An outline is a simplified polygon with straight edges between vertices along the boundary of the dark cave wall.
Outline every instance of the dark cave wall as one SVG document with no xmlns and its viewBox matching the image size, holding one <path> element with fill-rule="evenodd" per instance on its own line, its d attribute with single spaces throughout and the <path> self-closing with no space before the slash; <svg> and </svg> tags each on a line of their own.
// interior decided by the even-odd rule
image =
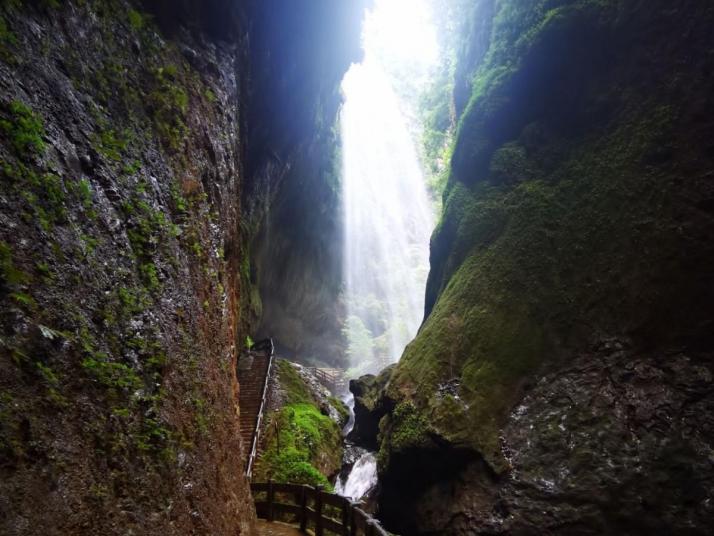
<svg viewBox="0 0 714 536">
<path fill-rule="evenodd" d="M 254 242 L 254 262 L 262 308 L 262 316 L 258 333 L 259 337 L 274 336 L 280 354 L 305 363 L 321 363 L 336 366 L 344 365 L 344 349 L 342 337 L 342 321 L 344 317 L 344 307 L 340 297 L 342 281 L 342 247 L 341 202 L 338 180 L 330 154 L 337 142 L 331 132 L 326 140 L 321 132 L 318 139 L 298 157 L 286 175 L 284 184 L 267 212 L 260 232 Z"/>
<path fill-rule="evenodd" d="M 256 232 L 251 244 L 253 254 L 251 258 L 252 285 L 260 292 L 260 307 L 254 307 L 253 313 L 259 321 L 258 336 L 273 336 L 282 354 L 304 361 L 341 365 L 344 354 L 341 325 L 344 314 L 340 299 L 342 272 L 339 134 L 337 114 L 341 102 L 340 83 L 351 62 L 359 62 L 361 55 L 360 42 L 361 18 L 369 0 L 341 4 L 325 0 L 294 2 L 287 11 L 278 0 L 260 3 L 251 38 L 255 70 L 249 86 L 251 98 L 247 121 L 247 166 L 249 181 L 244 197 L 245 212 L 250 215 L 250 225 Z"/>
<path fill-rule="evenodd" d="M 454 104 L 460 114 L 442 216 L 432 238 L 425 322 L 396 367 L 377 407 L 393 409 L 380 422 L 381 513 L 394 531 L 412 534 L 649 534 L 654 529 L 673 534 L 705 534 L 713 518 L 706 497 L 711 494 L 711 469 L 705 460 L 712 444 L 711 412 L 713 289 L 712 148 L 712 51 L 708 34 L 714 11 L 704 2 L 572 1 L 519 2 L 505 0 L 476 2 L 456 73 Z M 419 470 L 424 458 L 444 467 L 444 479 Z"/>
</svg>

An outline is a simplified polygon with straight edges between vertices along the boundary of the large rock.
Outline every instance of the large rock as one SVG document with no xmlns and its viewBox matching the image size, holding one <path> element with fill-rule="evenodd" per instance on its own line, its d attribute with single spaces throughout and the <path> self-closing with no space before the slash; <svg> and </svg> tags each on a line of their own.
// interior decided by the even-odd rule
<svg viewBox="0 0 714 536">
<path fill-rule="evenodd" d="M 384 390 L 388 383 L 395 366 L 394 364 L 382 370 L 378 375 L 366 374 L 357 379 L 350 380 L 349 387 L 350 391 L 354 396 L 354 411 L 355 419 L 354 426 L 348 437 L 350 441 L 371 451 L 377 451 L 379 443 L 379 423 L 382 418 L 390 409 L 391 405 L 389 400 L 384 397 Z"/>
<path fill-rule="evenodd" d="M 534 483 L 510 471 L 520 462 L 567 468 L 580 505 L 563 506 L 554 516 L 573 531 L 644 533 L 661 518 L 664 531 L 685 531 L 675 517 L 690 519 L 693 534 L 706 531 L 707 506 L 679 492 L 681 486 L 704 489 L 698 476 L 683 465 L 707 468 L 706 446 L 693 450 L 681 439 L 688 434 L 673 424 L 646 441 L 666 443 L 672 451 L 648 450 L 648 478 L 624 456 L 611 467 L 598 459 L 597 486 L 588 475 L 593 466 L 573 461 L 567 442 L 552 442 L 545 427 L 549 410 L 573 418 L 537 381 L 544 373 L 555 386 L 582 354 L 589 354 L 595 371 L 605 379 L 612 366 L 606 354 L 590 350 L 597 341 L 611 338 L 631 341 L 621 360 L 663 372 L 662 357 L 678 349 L 692 362 L 704 363 L 714 346 L 714 290 L 710 258 L 714 258 L 714 220 L 712 214 L 714 154 L 708 141 L 714 134 L 712 83 L 714 56 L 707 53 L 714 6 L 697 3 L 594 1 L 529 2 L 483 0 L 474 5 L 472 33 L 457 70 L 456 110 L 460 112 L 442 218 L 432 237 L 425 321 L 396 368 L 385 394 L 395 409 L 383 419 L 380 463 L 382 482 L 381 513 L 396 532 L 454 534 L 511 530 L 503 518 L 524 516 L 512 525 L 513 534 L 538 534 L 536 517 Z M 628 449 L 629 436 L 613 432 L 635 426 L 614 402 L 582 427 L 606 450 Z M 620 495 L 623 481 L 632 497 L 642 497 L 643 504 L 668 504 L 672 515 L 646 507 L 617 513 L 617 522 L 606 515 L 607 497 Z M 511 414 L 529 392 L 534 396 L 521 435 L 515 433 Z M 647 380 L 648 390 L 670 392 L 669 373 L 658 372 Z M 513 503 L 496 501 L 506 480 L 522 482 L 509 488 Z M 679 485 L 652 492 L 653 479 L 665 476 Z M 702 431 L 709 425 L 707 412 L 688 416 Z M 428 461 L 442 468 L 442 476 L 420 470 Z M 429 511 L 420 525 L 400 525 L 418 516 Z M 512 455 L 504 455 L 503 440 L 513 439 Z M 471 80 L 468 103 L 464 105 L 464 80 Z M 595 449 L 581 437 L 575 437 L 586 451 Z M 688 460 L 682 465 L 671 465 L 662 458 Z M 578 381 L 594 381 L 584 369 Z M 399 492 L 407 489 L 409 494 L 400 504 Z"/>
<path fill-rule="evenodd" d="M 386 521 L 404 534 L 428 533 L 467 534 L 532 534 L 585 535 L 608 534 L 707 534 L 714 512 L 710 499 L 714 489 L 714 469 L 711 458 L 714 441 L 714 365 L 711 354 L 679 352 L 633 352 L 624 341 L 605 341 L 596 348 L 573 357 L 571 364 L 540 378 L 508 417 L 501 435 L 501 448 L 509 467 L 502 475 L 494 474 L 477 454 L 444 445 L 393 454 L 381 499 Z"/>
</svg>

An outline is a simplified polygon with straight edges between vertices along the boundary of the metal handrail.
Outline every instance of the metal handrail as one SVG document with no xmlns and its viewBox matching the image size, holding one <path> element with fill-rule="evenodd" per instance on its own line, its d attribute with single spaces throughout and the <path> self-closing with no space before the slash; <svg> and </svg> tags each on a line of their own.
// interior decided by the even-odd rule
<svg viewBox="0 0 714 536">
<path fill-rule="evenodd" d="M 306 367 L 307 370 L 312 373 L 319 382 L 332 391 L 336 392 L 346 385 L 345 371 L 343 369 L 331 368 L 310 367 Z"/>
<path fill-rule="evenodd" d="M 261 394 L 261 401 L 259 407 L 255 428 L 253 432 L 251 444 L 251 450 L 246 465 L 246 476 L 249 480 L 252 475 L 253 465 L 256 458 L 261 425 L 265 406 L 267 391 L 274 354 L 274 346 L 271 338 L 269 341 L 269 355 L 267 368 Z"/>
</svg>

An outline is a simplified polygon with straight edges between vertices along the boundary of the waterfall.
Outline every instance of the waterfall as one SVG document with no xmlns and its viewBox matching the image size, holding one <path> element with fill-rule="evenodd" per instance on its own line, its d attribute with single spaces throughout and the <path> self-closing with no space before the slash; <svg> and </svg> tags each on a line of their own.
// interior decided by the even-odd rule
<svg viewBox="0 0 714 536">
<path fill-rule="evenodd" d="M 377 463 L 374 453 L 367 452 L 357 459 L 344 484 L 339 478 L 335 485 L 335 493 L 354 500 L 358 500 L 362 498 L 377 485 Z"/>
<path fill-rule="evenodd" d="M 407 343 L 415 336 L 423 316 L 425 282 L 428 271 L 428 246 L 433 223 L 432 205 L 429 200 L 414 141 L 399 100 L 379 62 L 367 55 L 363 63 L 351 67 L 342 84 L 345 100 L 341 116 L 343 167 L 343 195 L 345 226 L 345 283 L 347 314 L 345 331 L 348 341 L 351 364 L 362 372 L 377 370 L 398 359 Z"/>
<path fill-rule="evenodd" d="M 340 116 L 344 226 L 344 282 L 347 316 L 344 329 L 353 376 L 368 372 L 375 372 L 399 359 L 407 343 L 415 336 L 423 316 L 425 286 L 429 265 L 429 241 L 434 222 L 433 207 L 428 195 L 416 145 L 420 132 L 416 120 L 415 106 L 437 57 L 436 39 L 425 0 L 375 0 L 374 8 L 366 13 L 363 38 L 364 60 L 350 68 L 341 84 L 345 102 Z M 342 473 L 335 483 L 335 491 L 354 500 L 363 499 L 377 484 L 376 454 L 347 443 Z M 348 434 L 354 423 L 354 399 L 350 399 L 351 417 L 343 432 Z"/>
<path fill-rule="evenodd" d="M 343 428 L 342 433 L 343 437 L 347 437 L 354 427 L 355 419 L 354 407 L 355 403 L 354 396 L 351 392 L 344 394 L 341 399 L 348 409 L 349 414 L 348 419 L 346 423 Z"/>
</svg>

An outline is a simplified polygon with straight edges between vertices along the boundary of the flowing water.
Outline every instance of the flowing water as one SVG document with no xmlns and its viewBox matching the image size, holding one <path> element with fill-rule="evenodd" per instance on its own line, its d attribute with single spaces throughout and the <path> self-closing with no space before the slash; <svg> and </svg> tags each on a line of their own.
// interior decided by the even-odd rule
<svg viewBox="0 0 714 536">
<path fill-rule="evenodd" d="M 335 485 L 335 493 L 349 498 L 353 500 L 358 500 L 362 498 L 376 486 L 377 482 L 377 464 L 375 455 L 371 452 L 367 452 L 357 459 L 344 484 L 339 478 Z"/>
<path fill-rule="evenodd" d="M 347 421 L 343 428 L 342 433 L 345 438 L 352 430 L 354 426 L 355 420 L 354 406 L 355 402 L 354 400 L 354 396 L 351 392 L 347 392 L 342 398 L 342 400 L 348 408 L 349 416 Z"/>
<path fill-rule="evenodd" d="M 355 454 L 350 455 L 352 460 L 346 461 L 346 467 L 353 461 L 353 465 L 347 472 L 347 476 L 338 476 L 335 485 L 335 493 L 349 498 L 353 500 L 360 500 L 371 491 L 375 488 L 378 480 L 376 459 L 374 453 L 365 450 L 355 446 L 347 442 L 346 447 L 353 450 L 359 456 L 354 460 Z M 351 393 L 347 393 L 342 399 L 349 409 L 349 419 L 343 429 L 343 436 L 347 437 L 352 430 L 354 425 L 354 397 Z"/>
<path fill-rule="evenodd" d="M 346 334 L 348 339 L 351 364 L 361 372 L 373 372 L 397 360 L 408 342 L 415 336 L 423 316 L 425 282 L 428 271 L 428 246 L 433 224 L 432 204 L 429 200 L 414 141 L 390 81 L 378 63 L 366 57 L 362 64 L 352 66 L 343 83 L 345 101 L 341 117 L 343 162 L 343 196 L 345 220 L 345 283 L 347 310 Z"/>
<path fill-rule="evenodd" d="M 415 125 L 414 98 L 436 58 L 435 40 L 424 0 L 375 0 L 374 9 L 366 13 L 363 39 L 364 61 L 350 68 L 343 81 L 344 103 L 341 116 L 343 206 L 344 212 L 344 277 L 347 312 L 345 332 L 353 375 L 376 371 L 399 359 L 406 345 L 416 334 L 423 316 L 425 286 L 429 264 L 429 239 L 434 224 L 433 205 L 428 195 L 416 145 L 420 130 Z M 361 499 L 377 486 L 377 466 L 375 454 L 347 444 L 352 451 L 344 467 L 355 461 L 346 477 L 338 478 L 334 491 L 355 500 Z M 347 401 L 352 415 L 343 432 L 346 436 L 354 425 L 353 399 Z"/>
</svg>

